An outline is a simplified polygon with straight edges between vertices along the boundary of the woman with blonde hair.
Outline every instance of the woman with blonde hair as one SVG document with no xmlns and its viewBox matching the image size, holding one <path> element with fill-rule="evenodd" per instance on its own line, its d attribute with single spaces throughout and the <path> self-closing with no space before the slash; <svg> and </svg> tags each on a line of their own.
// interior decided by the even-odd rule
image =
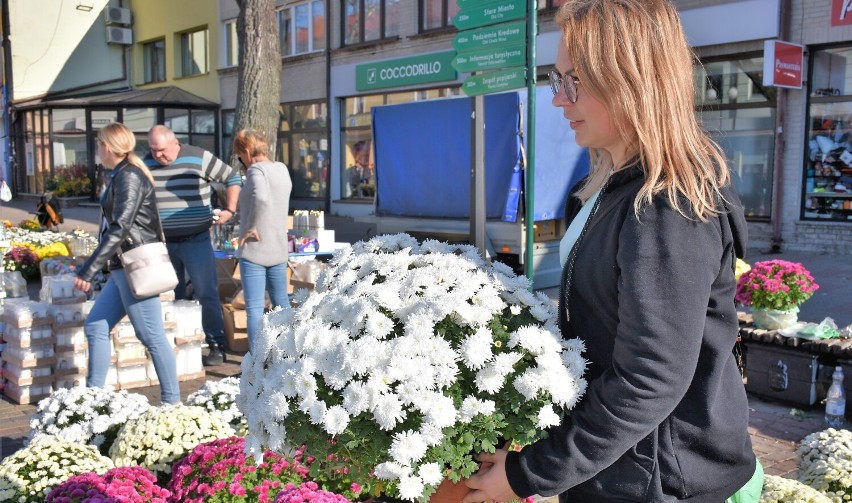
<svg viewBox="0 0 852 503">
<path fill-rule="evenodd" d="M 136 299 L 130 289 L 118 253 L 149 243 L 161 240 L 162 233 L 152 177 L 146 166 L 133 151 L 136 143 L 134 134 L 122 123 L 111 123 L 99 130 L 97 140 L 99 157 L 103 165 L 111 170 L 110 179 L 100 198 L 103 220 L 98 246 L 86 262 L 76 271 L 75 285 L 80 291 L 89 292 L 94 275 L 106 265 L 110 271 L 109 279 L 97 296 L 84 325 L 89 347 L 89 367 L 87 381 L 88 387 L 104 387 L 111 358 L 110 331 L 127 314 L 138 338 L 150 353 L 160 384 L 162 403 L 177 403 L 181 400 L 174 352 L 165 332 L 159 295 L 143 299 Z"/>
<path fill-rule="evenodd" d="M 564 338 L 580 338 L 586 343 L 588 389 L 576 407 L 545 438 L 516 452 L 481 453 L 482 469 L 469 480 L 465 503 L 560 494 L 560 501 L 721 502 L 734 497 L 736 502 L 758 501 L 762 485 L 762 471 L 752 450 L 748 430 L 748 403 L 733 350 L 738 333 L 734 272 L 736 259 L 743 256 L 747 238 L 743 212 L 721 150 L 700 128 L 694 110 L 693 59 L 675 8 L 666 0 L 566 0 L 555 18 L 562 31 L 555 68 L 549 74 L 554 106 L 561 109 L 579 145 L 589 148 L 592 161 L 590 174 L 570 195 L 565 211 L 570 224 L 560 248 L 563 267 L 558 324 Z"/>
<path fill-rule="evenodd" d="M 247 314 L 247 332 L 250 350 L 260 331 L 267 290 L 272 307 L 289 306 L 287 271 L 288 255 L 288 230 L 285 222 L 288 214 L 292 183 L 286 164 L 269 160 L 269 145 L 266 137 L 263 133 L 253 129 L 243 129 L 234 136 L 233 151 L 238 157 L 245 171 L 245 184 L 239 195 L 240 236 L 238 250 L 240 273 Z"/>
</svg>

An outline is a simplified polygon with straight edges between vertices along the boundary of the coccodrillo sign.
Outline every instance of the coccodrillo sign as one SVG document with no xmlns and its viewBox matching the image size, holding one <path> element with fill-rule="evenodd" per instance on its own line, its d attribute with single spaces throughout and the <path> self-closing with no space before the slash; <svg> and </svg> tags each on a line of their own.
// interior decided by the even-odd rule
<svg viewBox="0 0 852 503">
<path fill-rule="evenodd" d="M 373 62 L 356 66 L 356 90 L 363 91 L 453 80 L 457 79 L 457 73 L 451 64 L 455 54 L 454 50 L 391 60 Z"/>
</svg>

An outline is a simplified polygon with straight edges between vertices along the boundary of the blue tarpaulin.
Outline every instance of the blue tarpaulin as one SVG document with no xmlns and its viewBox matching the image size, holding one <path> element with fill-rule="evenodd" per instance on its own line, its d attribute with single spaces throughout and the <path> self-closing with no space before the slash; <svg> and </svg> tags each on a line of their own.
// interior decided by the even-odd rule
<svg viewBox="0 0 852 503">
<path fill-rule="evenodd" d="M 454 98 L 375 107 L 371 108 L 376 167 L 376 214 L 380 216 L 397 216 L 439 218 L 468 218 L 470 214 L 471 126 L 471 98 Z M 519 188 L 522 183 L 520 125 L 526 93 L 511 92 L 485 96 L 485 136 L 486 218 L 514 221 L 523 208 Z M 570 186 L 588 171 L 588 155 L 573 142 L 573 135 L 559 112 L 558 131 L 544 134 L 545 142 L 538 140 L 541 130 L 537 128 L 535 205 L 534 216 L 536 221 L 563 217 L 566 196 Z M 552 115 L 557 112 L 547 100 L 538 98 L 536 126 L 545 121 L 548 127 L 554 127 Z"/>
</svg>

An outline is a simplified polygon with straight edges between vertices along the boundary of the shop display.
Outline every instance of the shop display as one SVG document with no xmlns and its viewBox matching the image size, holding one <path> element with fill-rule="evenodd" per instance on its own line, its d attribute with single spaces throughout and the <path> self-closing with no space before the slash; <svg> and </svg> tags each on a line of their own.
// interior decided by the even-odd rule
<svg viewBox="0 0 852 503">
<path fill-rule="evenodd" d="M 804 218 L 852 221 L 852 134 L 852 117 L 827 114 L 813 119 L 809 153 L 805 177 Z"/>
</svg>

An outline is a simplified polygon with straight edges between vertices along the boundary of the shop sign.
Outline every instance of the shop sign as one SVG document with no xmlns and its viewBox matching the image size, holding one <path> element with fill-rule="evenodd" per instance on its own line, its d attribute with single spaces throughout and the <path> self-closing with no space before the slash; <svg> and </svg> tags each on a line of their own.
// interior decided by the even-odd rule
<svg viewBox="0 0 852 503">
<path fill-rule="evenodd" d="M 446 81 L 457 80 L 457 72 L 452 66 L 452 61 L 456 51 L 450 51 L 362 64 L 356 66 L 356 90 L 362 91 Z"/>
<path fill-rule="evenodd" d="M 833 0 L 831 20 L 831 25 L 834 26 L 852 25 L 852 0 Z"/>
<path fill-rule="evenodd" d="M 462 86 L 463 92 L 468 96 L 474 96 L 519 88 L 526 86 L 526 67 L 519 67 L 488 73 L 484 73 L 471 76 L 466 79 Z"/>
<path fill-rule="evenodd" d="M 507 47 L 526 43 L 526 21 L 517 21 L 474 30 L 468 30 L 460 32 L 456 35 L 453 41 L 453 47 L 459 52 L 475 51 L 486 48 L 499 47 Z"/>
<path fill-rule="evenodd" d="M 764 41 L 764 60 L 763 85 L 798 89 L 802 89 L 803 46 L 780 41 Z"/>
<path fill-rule="evenodd" d="M 470 72 L 509 67 L 520 66 L 524 65 L 526 61 L 526 44 L 521 44 L 513 47 L 503 48 L 496 47 L 472 52 L 459 53 L 452 63 L 453 67 L 460 72 Z"/>
<path fill-rule="evenodd" d="M 527 0 L 500 0 L 480 5 L 476 5 L 470 8 L 463 9 L 453 18 L 453 24 L 457 29 L 462 30 L 481 27 L 497 23 L 523 18 L 525 17 Z"/>
</svg>

